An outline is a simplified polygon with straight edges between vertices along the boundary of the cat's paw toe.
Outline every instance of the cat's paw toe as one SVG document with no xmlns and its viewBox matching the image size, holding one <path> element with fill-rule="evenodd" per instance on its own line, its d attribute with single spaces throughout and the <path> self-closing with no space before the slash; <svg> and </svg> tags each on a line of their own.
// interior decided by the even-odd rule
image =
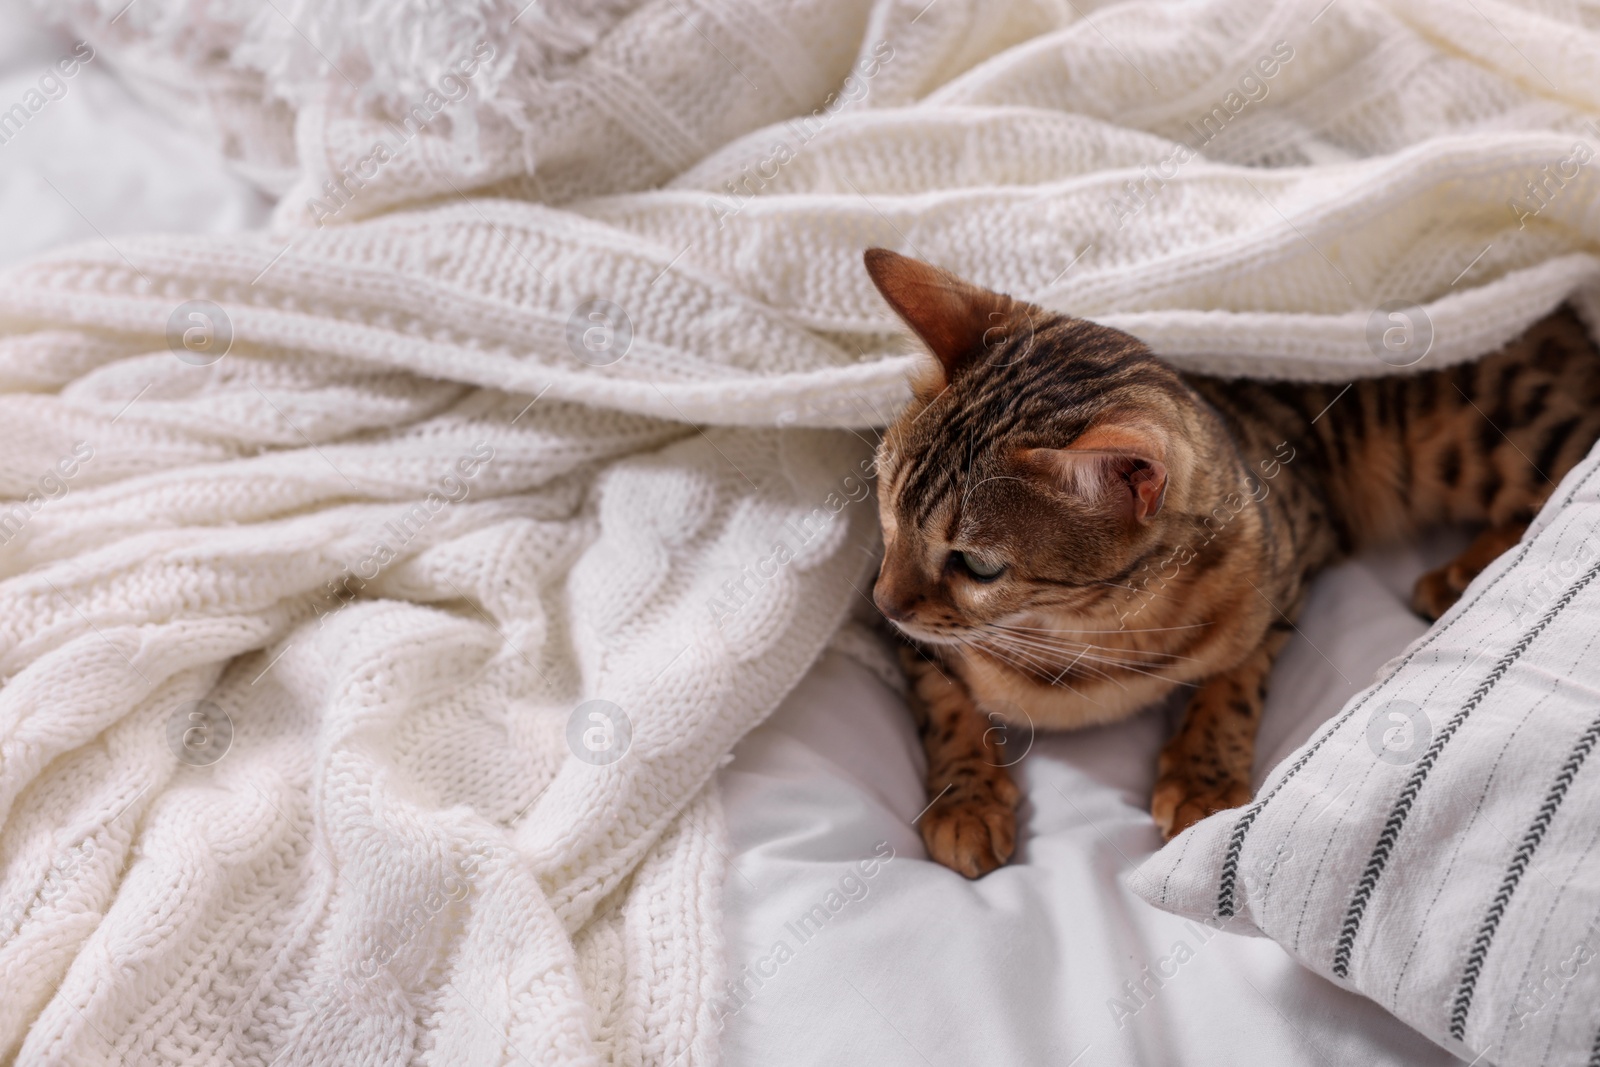
<svg viewBox="0 0 1600 1067">
<path fill-rule="evenodd" d="M 1005 781 L 1008 790 L 988 790 L 980 794 L 946 795 L 935 801 L 919 820 L 921 833 L 930 858 L 970 879 L 975 879 L 1003 865 L 1015 851 L 1015 788 Z"/>
<path fill-rule="evenodd" d="M 1471 580 L 1463 574 L 1461 568 L 1451 564 L 1423 574 L 1415 583 L 1411 600 L 1412 611 L 1428 621 L 1435 621 L 1453 606 Z"/>
<path fill-rule="evenodd" d="M 1152 794 L 1151 813 L 1165 841 L 1171 839 L 1202 819 L 1216 812 L 1244 805 L 1250 801 L 1252 793 L 1248 783 L 1226 780 L 1214 786 L 1197 779 L 1177 774 L 1167 774 L 1158 780 Z"/>
</svg>

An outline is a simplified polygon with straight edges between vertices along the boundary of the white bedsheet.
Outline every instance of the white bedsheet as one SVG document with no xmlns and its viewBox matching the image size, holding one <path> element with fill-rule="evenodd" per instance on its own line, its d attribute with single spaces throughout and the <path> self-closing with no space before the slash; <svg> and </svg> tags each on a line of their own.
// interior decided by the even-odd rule
<svg viewBox="0 0 1600 1067">
<path fill-rule="evenodd" d="M 1018 769 L 1024 792 L 1019 849 L 1011 864 L 974 883 L 927 861 L 912 820 L 925 804 L 920 747 L 901 699 L 857 661 L 830 652 L 768 721 L 745 739 L 720 777 L 736 853 L 725 893 L 729 971 L 737 981 L 746 966 L 770 973 L 725 1020 L 728 1067 L 810 1064 L 935 1065 L 1304 1065 L 1447 1064 L 1460 1062 L 1371 1003 L 1300 968 L 1273 942 L 1197 928 L 1143 903 L 1126 886 L 1132 868 L 1160 844 L 1146 809 L 1157 755 L 1174 709 L 1157 709 L 1111 727 L 1039 737 Z M 1419 549 L 1370 554 L 1321 576 L 1273 676 L 1256 761 L 1256 783 L 1426 627 L 1404 606 L 1413 577 L 1460 548 L 1460 536 L 1445 532 Z M 884 840 L 895 852 L 869 879 L 839 885 Z M 817 931 L 794 924 L 832 891 L 837 909 Z M 1121 987 L 1130 980 L 1151 990 L 1143 1004 Z M 1172 975 L 1159 986 L 1143 977 L 1146 967 Z"/>
<path fill-rule="evenodd" d="M 720 778 L 736 850 L 727 889 L 726 938 L 731 971 L 758 965 L 772 975 L 728 1021 L 724 1051 L 729 1067 L 778 1067 L 789 1064 L 956 1065 L 981 1064 L 1440 1064 L 1456 1062 L 1378 1008 L 1298 968 L 1273 943 L 1218 933 L 1202 944 L 1191 927 L 1142 903 L 1123 885 L 1131 868 L 1159 843 L 1146 810 L 1155 754 L 1168 731 L 1161 711 L 1077 735 L 1039 737 L 1018 770 L 1026 792 L 1020 848 L 1010 866 L 974 884 L 926 861 L 912 820 L 924 805 L 919 747 L 900 699 L 857 661 L 830 652 L 772 718 L 742 743 Z M 223 231 L 260 226 L 270 205 L 206 146 L 150 112 L 124 90 L 104 64 L 91 63 L 0 152 L 0 264 L 71 242 L 148 230 Z M 1404 592 L 1422 565 L 1419 553 L 1400 553 L 1347 566 L 1321 580 L 1274 677 L 1258 758 L 1258 776 L 1291 749 L 1423 628 L 1404 608 Z M 0 102 L 17 101 L 72 42 L 32 28 L 18 0 L 0 0 Z M 1119 1023 L 1106 1003 L 1117 996 L 1138 1007 L 1119 987 L 1167 957 L 1181 938 L 1195 950 L 1144 1006 Z M 804 944 L 787 926 L 811 908 L 844 902 Z M 895 855 L 858 882 L 840 883 L 882 841 Z M 770 958 L 780 938 L 795 952 L 782 964 Z"/>
<path fill-rule="evenodd" d="M 116 79 L 104 60 L 96 57 L 63 82 L 66 91 L 46 103 L 0 145 L 0 266 L 15 262 L 56 246 L 84 240 L 106 240 L 116 247 L 118 235 L 139 232 L 219 232 L 255 228 L 264 224 L 271 202 L 227 167 L 219 151 L 150 111 Z M 73 40 L 39 28 L 20 0 L 0 0 L 0 112 L 22 103 L 56 61 L 73 54 Z"/>
</svg>

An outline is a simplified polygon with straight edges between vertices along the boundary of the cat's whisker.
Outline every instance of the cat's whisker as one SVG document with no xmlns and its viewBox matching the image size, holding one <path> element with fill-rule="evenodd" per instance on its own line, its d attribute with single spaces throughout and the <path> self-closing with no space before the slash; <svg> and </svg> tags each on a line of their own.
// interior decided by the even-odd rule
<svg viewBox="0 0 1600 1067">
<path fill-rule="evenodd" d="M 1004 648 L 987 643 L 980 640 L 976 640 L 969 643 L 1024 674 L 1033 674 L 1042 669 L 1043 665 L 1030 659 L 1026 662 L 1019 658 L 1019 654 L 1008 652 Z"/>
<path fill-rule="evenodd" d="M 1054 666 L 1050 666 L 1041 673 L 1047 673 L 1051 675 L 1049 683 L 1050 687 L 1064 687 L 1077 696 L 1099 707 L 1106 707 L 1103 703 L 1095 699 L 1084 691 L 1065 679 L 1071 668 L 1056 670 Z"/>
<path fill-rule="evenodd" d="M 1025 653 L 1020 650 L 1012 649 L 1013 654 L 1026 655 L 1029 661 L 1035 664 L 1036 673 L 1052 675 L 1058 678 L 1074 671 L 1078 670 L 1125 688 L 1113 674 L 1101 667 L 1089 662 L 1074 660 L 1065 667 L 1058 661 L 1053 661 Z"/>
<path fill-rule="evenodd" d="M 846 430 L 870 447 L 876 449 L 874 442 L 868 440 L 855 430 L 846 426 Z M 881 443 L 881 434 L 878 434 L 878 443 Z M 868 427 L 869 432 L 877 432 Z"/>
<path fill-rule="evenodd" d="M 1073 656 L 1044 656 L 1014 646 L 1007 646 L 1013 654 L 1027 654 L 1032 661 L 1043 662 L 1047 670 L 1060 670 L 1064 667 L 1080 667 L 1113 681 L 1119 670 L 1131 670 L 1138 673 L 1139 665 L 1117 659 L 1109 659 L 1084 653 Z M 1145 664 L 1157 668 L 1159 664 Z M 993 643 L 991 648 L 1001 648 Z"/>
<path fill-rule="evenodd" d="M 1117 629 L 1099 629 L 1056 627 L 1031 627 L 999 623 L 991 624 L 1026 631 L 1031 630 L 1048 633 L 1131 633 L 1177 631 L 1204 627 L 1213 625 L 1212 621 L 1180 626 L 1152 627 Z"/>
<path fill-rule="evenodd" d="M 1116 656 L 1146 656 L 1159 657 L 1168 661 L 1193 661 L 1195 658 L 1161 650 L 1132 648 L 1119 648 L 1067 639 L 1049 640 L 1053 635 L 1018 631 L 999 624 L 991 624 L 984 630 L 991 633 L 1002 633 L 1017 640 L 1029 642 L 1034 647 L 1051 649 L 1063 652 L 1074 652 L 1081 648 Z M 1150 663 L 1152 661 L 1135 659 L 1130 662 Z"/>
<path fill-rule="evenodd" d="M 1172 600 L 1176 599 L 1163 594 L 1151 591 L 1147 588 L 1142 589 L 1131 585 L 1126 585 L 1103 580 L 1089 583 L 1124 590 L 1131 592 L 1145 594 L 1155 598 Z"/>
<path fill-rule="evenodd" d="M 1031 650 L 1052 655 L 1057 658 L 1083 656 L 1096 662 L 1123 667 L 1141 667 L 1155 669 L 1169 669 L 1178 666 L 1182 660 L 1175 658 L 1142 658 L 1132 655 L 1121 655 L 1113 651 L 1107 651 L 1092 647 L 1066 647 L 1043 644 L 1017 642 Z"/>
<path fill-rule="evenodd" d="M 1041 651 L 1016 642 L 1010 641 L 999 635 L 990 635 L 985 639 L 981 638 L 973 641 L 974 645 L 995 651 L 1005 651 L 1014 656 L 1025 658 L 1043 671 L 1052 672 L 1060 669 L 1061 663 L 1049 660 Z M 1098 671 L 1105 676 L 1105 671 Z M 1089 668 L 1097 671 L 1099 668 Z"/>
<path fill-rule="evenodd" d="M 996 623 L 985 626 L 991 631 L 1009 633 L 1030 639 L 1101 648 L 1111 651 L 1146 652 L 1157 653 L 1154 649 L 1125 648 L 1102 645 L 1089 641 L 1067 636 L 1068 631 L 1054 631 L 1041 628 L 1019 628 Z"/>
<path fill-rule="evenodd" d="M 1063 668 L 1061 662 L 1051 662 L 1038 654 L 1014 645 L 997 644 L 980 642 L 980 646 L 998 654 L 1000 649 L 1008 650 L 1012 655 L 1025 658 L 1034 665 L 1033 671 L 1037 673 L 1056 674 L 1058 678 L 1075 669 L 1080 669 L 1109 681 L 1123 688 L 1127 688 L 1112 673 L 1093 663 L 1100 658 L 1081 654 L 1074 657 L 1072 661 Z M 1123 664 L 1107 664 L 1113 666 L 1123 667 Z"/>
<path fill-rule="evenodd" d="M 1167 682 L 1194 687 L 1192 683 L 1183 681 L 1142 669 L 1133 662 L 1095 654 L 1091 651 L 1085 650 L 1074 655 L 1074 664 L 1088 661 L 1102 664 Z M 1119 681 L 1100 668 L 1089 667 L 1097 673 L 1120 685 Z M 1154 667 L 1161 667 L 1166 665 L 1142 660 L 1143 666 Z M 1022 647 L 1008 643 L 1007 647 L 1018 653 L 1022 653 Z M 1062 655 L 1071 654 L 1071 650 L 1049 649 Z"/>
<path fill-rule="evenodd" d="M 1015 649 L 1009 654 L 1000 647 L 981 641 L 973 641 L 972 644 L 1024 673 L 1033 674 L 1052 674 L 1051 686 L 1063 686 L 1092 703 L 1099 704 L 1075 686 L 1063 680 L 1071 668 L 1058 670 L 1057 665 L 1042 662 L 1031 656 L 1026 656 L 1026 664 L 1015 657 L 1027 655 Z M 1088 670 L 1125 689 L 1119 681 L 1104 671 L 1090 666 Z"/>
<path fill-rule="evenodd" d="M 1158 661 L 1133 659 L 1104 654 L 1088 647 L 1072 648 L 1018 642 L 1013 639 L 1010 647 L 1025 648 L 1032 652 L 1043 654 L 1058 661 L 1066 659 L 1082 660 L 1122 668 L 1142 667 L 1159 668 L 1173 666 L 1173 664 Z"/>
<path fill-rule="evenodd" d="M 993 637 L 1009 641 L 1032 648 L 1067 654 L 1100 650 L 1105 651 L 1113 651 L 1090 643 L 1061 640 L 1056 641 L 1048 640 L 1038 635 L 1015 633 L 991 625 L 982 628 L 980 631 Z"/>
</svg>

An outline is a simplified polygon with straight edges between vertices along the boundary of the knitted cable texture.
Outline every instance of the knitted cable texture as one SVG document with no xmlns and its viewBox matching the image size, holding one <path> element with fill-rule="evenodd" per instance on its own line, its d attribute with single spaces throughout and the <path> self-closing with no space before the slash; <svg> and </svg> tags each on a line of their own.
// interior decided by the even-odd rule
<svg viewBox="0 0 1600 1067">
<path fill-rule="evenodd" d="M 722 980 L 718 901 L 727 847 L 711 776 L 738 739 L 777 704 L 836 631 L 869 579 L 875 524 L 862 487 L 873 436 L 905 400 L 909 357 L 859 266 L 864 247 L 888 244 L 1049 307 L 1126 327 L 1187 368 L 1338 380 L 1464 360 L 1497 345 L 1566 297 L 1590 309 L 1598 276 L 1596 18 L 1479 0 L 1476 14 L 1433 0 L 1103 6 L 984 0 L 655 0 L 597 5 L 388 5 L 380 31 L 361 0 L 312 5 L 80 0 L 61 9 L 146 95 L 210 134 L 282 198 L 269 233 L 91 241 L 8 272 L 0 291 L 0 1056 L 20 1063 L 389 1064 L 714 1064 L 712 997 Z M 1394 359 L 1387 329 L 1416 332 Z"/>
</svg>

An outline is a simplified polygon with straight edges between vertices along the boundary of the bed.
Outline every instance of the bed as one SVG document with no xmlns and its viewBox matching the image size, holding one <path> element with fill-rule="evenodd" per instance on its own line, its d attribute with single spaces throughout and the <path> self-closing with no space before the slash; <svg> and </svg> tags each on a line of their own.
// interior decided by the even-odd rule
<svg viewBox="0 0 1600 1067">
<path fill-rule="evenodd" d="M 1122 988 L 1169 954 L 1176 940 L 1199 941 L 1183 922 L 1143 904 L 1124 887 L 1134 865 L 1160 844 L 1145 805 L 1169 712 L 1151 711 L 1128 723 L 1075 736 L 1038 736 L 1022 763 L 1025 832 L 1012 865 L 974 884 L 928 861 L 912 822 L 924 804 L 919 747 L 902 697 L 865 657 L 834 648 L 822 658 L 775 714 L 743 741 L 719 776 L 734 843 L 725 895 L 729 975 L 750 995 L 730 997 L 724 1049 L 729 1065 L 828 1063 L 1289 1064 L 1445 1063 L 1453 1059 L 1371 1004 L 1303 971 L 1270 942 L 1219 934 L 1143 1006 Z M 1 257 L 10 262 L 66 243 L 158 229 L 224 231 L 261 225 L 270 202 L 205 145 L 138 102 L 107 70 L 90 68 L 43 121 L 6 146 L 0 200 Z M 1432 556 L 1405 551 L 1351 563 L 1324 577 L 1276 673 L 1257 763 L 1263 772 L 1302 741 L 1384 662 L 1425 628 L 1404 606 L 1410 582 Z M 14 96 L 69 42 L 35 25 L 8 38 L 0 74 L 0 96 Z M 894 852 L 846 905 L 805 943 L 791 927 L 885 841 Z M 33 22 L 14 0 L 0 16 L 9 27 Z M 780 939 L 797 950 L 782 966 L 769 961 Z M 1107 1007 L 1119 999 L 1140 1009 L 1124 1019 Z M 774 972 L 756 986 L 750 967 Z"/>
<path fill-rule="evenodd" d="M 924 805 L 920 749 L 863 596 L 850 623 L 768 720 L 745 736 L 716 775 L 731 836 L 722 938 L 727 982 L 716 995 L 724 1062 L 739 1067 L 791 1064 L 1185 1064 L 1437 1064 L 1460 1062 L 1376 1005 L 1304 970 L 1272 941 L 1210 931 L 1148 906 L 1129 888 L 1136 868 L 1161 843 L 1146 810 L 1156 756 L 1176 709 L 1152 709 L 1127 722 L 1068 736 L 1015 737 L 1025 801 L 1018 852 L 1009 866 L 973 883 L 927 861 L 914 824 Z M 0 150 L 0 262 L 11 262 L 79 240 L 117 244 L 123 234 L 152 230 L 226 233 L 262 226 L 272 204 L 199 138 L 179 130 L 121 86 L 107 67 L 90 64 L 51 108 Z M 1406 606 L 1412 580 L 1459 548 L 1462 535 L 1448 530 L 1417 547 L 1365 555 L 1322 576 L 1275 671 L 1256 760 L 1258 782 L 1427 627 Z M 17 0 L 0 2 L 0 100 L 18 96 L 70 41 L 32 25 Z"/>
</svg>

